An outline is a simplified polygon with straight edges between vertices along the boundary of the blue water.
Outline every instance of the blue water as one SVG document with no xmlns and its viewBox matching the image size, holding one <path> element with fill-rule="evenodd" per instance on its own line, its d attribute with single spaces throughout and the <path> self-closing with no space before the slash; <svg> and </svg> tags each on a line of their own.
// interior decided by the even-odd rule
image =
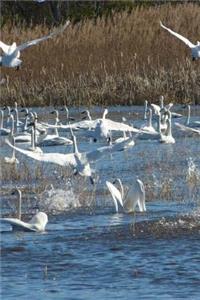
<svg viewBox="0 0 200 300">
<path fill-rule="evenodd" d="M 52 194 L 48 194 L 48 190 L 37 192 L 40 180 L 32 177 L 27 182 L 23 179 L 16 182 L 11 179 L 5 180 L 2 169 L 2 190 L 1 204 L 3 216 L 13 215 L 14 208 L 13 204 L 14 200 L 10 195 L 10 189 L 16 185 L 23 189 L 22 208 L 22 219 L 28 220 L 35 211 L 35 205 L 48 214 L 49 220 L 45 233 L 34 233 L 12 232 L 9 225 L 1 224 L 1 292 L 2 299 L 19 299 L 26 300 L 30 297 L 35 300 L 46 299 L 163 299 L 199 299 L 200 291 L 200 209 L 200 151 L 199 136 L 181 132 L 173 127 L 173 135 L 177 142 L 173 145 L 162 145 L 155 141 L 144 141 L 136 140 L 136 145 L 124 153 L 118 153 L 104 157 L 94 164 L 96 183 L 94 191 L 88 180 L 70 175 L 68 179 L 60 177 L 60 169 L 52 165 L 44 165 L 44 174 L 49 184 L 53 184 L 55 190 Z M 137 175 L 145 184 L 147 213 L 124 214 L 121 210 L 117 215 L 105 184 L 106 180 L 112 181 L 115 177 L 120 177 L 125 185 L 130 185 Z M 115 120 L 121 120 L 122 114 L 129 120 L 142 117 L 142 108 L 136 107 L 118 107 L 112 109 L 108 116 Z M 39 164 L 17 153 L 20 163 L 17 167 L 18 172 L 24 168 L 23 162 L 27 163 L 32 173 Z M 88 150 L 104 144 L 88 144 L 86 139 L 77 134 L 80 149 Z M 58 151 L 66 153 L 66 147 L 44 148 L 45 152 Z M 2 141 L 2 156 L 10 151 Z M 92 113 L 96 116 L 101 116 L 101 111 L 95 109 Z M 177 107 L 176 111 L 181 112 L 181 107 Z M 132 115 L 135 110 L 139 115 Z M 198 110 L 194 111 L 198 118 Z M 76 109 L 72 112 L 76 115 Z"/>
</svg>

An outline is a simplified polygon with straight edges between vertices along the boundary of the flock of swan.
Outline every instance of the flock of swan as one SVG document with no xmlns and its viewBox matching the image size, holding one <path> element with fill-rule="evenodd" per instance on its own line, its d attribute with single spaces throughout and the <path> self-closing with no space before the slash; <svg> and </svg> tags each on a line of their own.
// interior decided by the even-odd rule
<svg viewBox="0 0 200 300">
<path fill-rule="evenodd" d="M 0 110 L 1 119 L 0 126 L 0 135 L 7 137 L 5 141 L 7 145 L 11 147 L 13 151 L 11 157 L 4 157 L 5 163 L 12 164 L 19 164 L 19 159 L 16 157 L 15 150 L 30 158 L 37 161 L 51 163 L 72 169 L 74 175 L 79 175 L 89 178 L 91 183 L 95 184 L 91 163 L 97 161 L 107 154 L 122 151 L 134 146 L 137 139 L 156 140 L 161 143 L 168 144 L 174 144 L 175 140 L 172 134 L 172 119 L 182 117 L 182 115 L 171 112 L 173 103 L 164 106 L 163 97 L 160 100 L 160 105 L 153 104 L 149 105 L 145 100 L 144 120 L 138 124 L 132 125 L 125 124 L 124 122 L 116 122 L 107 118 L 108 109 L 105 109 L 102 118 L 92 119 L 89 111 L 85 111 L 83 119 L 77 122 L 72 122 L 72 118 L 69 117 L 69 112 L 66 106 L 61 109 L 66 112 L 66 124 L 62 124 L 59 119 L 59 111 L 55 110 L 51 113 L 56 116 L 54 125 L 48 123 L 38 122 L 38 117 L 36 112 L 29 112 L 27 108 L 21 110 L 20 114 L 24 113 L 24 120 L 19 120 L 19 112 L 16 102 L 14 108 L 6 107 Z M 143 182 L 137 178 L 125 194 L 121 179 L 117 178 L 113 183 L 106 181 L 106 185 L 110 193 L 117 213 L 120 205 L 125 212 L 129 213 L 134 212 L 137 206 L 140 212 L 146 211 L 145 198 L 145 190 Z M 15 42 L 10 46 L 0 41 L 0 47 L 4 53 L 0 58 L 0 65 L 6 67 L 16 68 L 18 69 L 22 62 L 20 58 L 21 51 L 48 39 L 50 39 L 63 32 L 70 23 L 68 20 L 63 27 L 58 30 L 53 32 L 48 35 L 22 44 L 17 46 Z M 28 223 L 21 221 L 21 190 L 15 189 L 12 193 L 18 196 L 18 218 L 1 218 L 1 221 L 9 223 L 15 229 L 29 231 L 44 231 L 48 220 L 46 213 L 38 212 Z M 79 152 L 75 131 L 81 131 L 83 136 L 92 140 L 96 143 L 100 140 L 105 141 L 106 145 L 102 147 L 98 147 L 94 150 L 87 152 Z M 195 45 L 186 38 L 166 27 L 160 21 L 160 26 L 171 34 L 179 39 L 187 45 L 191 50 L 193 60 L 200 58 L 200 41 Z M 179 129 L 193 133 L 200 134 L 200 121 L 190 123 L 190 107 L 188 104 L 188 116 L 185 124 L 178 122 L 174 123 Z M 72 146 L 72 152 L 65 154 L 55 152 L 49 153 L 45 153 L 42 148 L 57 145 L 65 145 Z M 123 136 L 117 139 L 113 140 L 113 132 L 121 132 Z M 68 132 L 70 137 L 63 137 L 58 134 L 63 131 Z M 27 144 L 26 149 L 15 146 L 20 143 Z M 118 183 L 119 188 L 115 187 Z M 4 114 L 7 118 L 5 121 Z"/>
<path fill-rule="evenodd" d="M 12 153 L 11 157 L 5 156 L 4 161 L 9 164 L 19 164 L 20 159 L 16 157 L 16 151 L 34 160 L 59 165 L 73 170 L 73 174 L 89 178 L 91 184 L 95 184 L 94 174 L 95 170 L 91 168 L 91 163 L 93 163 L 110 153 L 121 152 L 136 145 L 138 140 L 143 139 L 160 143 L 169 144 L 175 144 L 175 139 L 172 134 L 172 124 L 184 132 L 186 131 L 200 135 L 200 121 L 190 121 L 191 110 L 189 105 L 187 105 L 187 116 L 171 112 L 173 104 L 164 105 L 163 101 L 163 97 L 160 97 L 160 105 L 150 104 L 145 100 L 143 121 L 137 121 L 132 124 L 128 124 L 111 120 L 107 116 L 109 112 L 107 108 L 104 110 L 102 118 L 92 119 L 90 112 L 88 110 L 80 113 L 84 115 L 78 122 L 69 116 L 69 112 L 66 106 L 58 110 L 53 110 L 50 115 L 55 116 L 55 120 L 54 124 L 38 121 L 37 113 L 24 108 L 19 111 L 17 104 L 11 109 L 8 105 L 0 110 L 1 119 L 0 126 L 0 135 L 5 138 L 5 143 L 12 148 Z M 145 190 L 143 182 L 138 178 L 133 181 L 131 186 L 125 193 L 121 179 L 117 178 L 114 182 L 106 181 L 106 186 L 111 195 L 115 208 L 117 213 L 119 209 L 119 204 L 124 213 L 131 213 L 135 211 L 136 207 L 142 212 L 146 211 L 145 198 Z M 15 229 L 29 231 L 43 231 L 48 221 L 47 215 L 43 212 L 38 212 L 29 223 L 21 221 L 21 191 L 15 188 L 14 193 L 18 198 L 18 218 L 2 218 L 1 221 L 9 223 Z M 98 145 L 98 141 L 105 142 L 104 146 L 98 147 L 94 150 L 83 152 L 78 150 L 77 136 L 82 137 Z M 57 146 L 55 145 L 65 145 L 72 148 L 67 154 L 56 152 L 45 152 L 45 147 Z M 59 111 L 64 111 L 66 121 L 63 125 L 60 120 Z M 122 137 L 114 138 L 115 132 L 121 133 Z M 60 135 L 64 130 L 68 137 L 61 137 Z M 176 120 L 180 119 L 185 120 L 180 122 L 176 121 L 172 123 L 172 119 Z M 15 145 L 23 145 L 23 149 Z M 19 119 L 19 112 L 22 117 Z M 78 131 L 78 135 L 74 133 Z"/>
</svg>

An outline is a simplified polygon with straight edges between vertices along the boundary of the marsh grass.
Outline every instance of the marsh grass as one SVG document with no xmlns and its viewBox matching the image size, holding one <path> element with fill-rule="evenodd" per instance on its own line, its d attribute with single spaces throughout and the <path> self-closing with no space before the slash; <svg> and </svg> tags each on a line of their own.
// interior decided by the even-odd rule
<svg viewBox="0 0 200 300">
<path fill-rule="evenodd" d="M 159 23 L 160 19 L 166 25 L 195 42 L 200 34 L 200 6 L 196 3 L 172 5 L 168 4 L 152 7 L 137 7 L 130 12 L 113 13 L 109 18 L 104 17 L 93 20 L 87 20 L 68 27 L 62 35 L 25 50 L 22 54 L 23 65 L 20 71 L 3 69 L 1 77 L 7 79 L 1 86 L 1 104 L 12 104 L 17 101 L 22 105 L 32 106 L 55 105 L 85 105 L 142 104 L 145 98 L 155 101 L 162 93 L 168 102 L 173 101 L 181 103 L 191 102 L 200 104 L 200 81 L 199 62 L 192 62 L 189 50 L 183 43 L 172 36 L 160 27 Z M 48 34 L 49 30 L 45 25 L 28 28 L 21 26 L 12 27 L 9 23 L 3 27 L 1 39 L 8 44 L 16 40 L 17 44 Z"/>
</svg>

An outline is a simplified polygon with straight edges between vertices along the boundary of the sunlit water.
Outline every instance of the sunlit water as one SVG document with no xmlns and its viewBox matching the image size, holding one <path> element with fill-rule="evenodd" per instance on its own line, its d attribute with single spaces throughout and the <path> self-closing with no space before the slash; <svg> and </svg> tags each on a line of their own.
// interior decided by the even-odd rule
<svg viewBox="0 0 200 300">
<path fill-rule="evenodd" d="M 199 299 L 200 291 L 200 151 L 199 136 L 181 132 L 173 127 L 173 135 L 177 142 L 173 145 L 164 145 L 154 141 L 146 141 L 136 140 L 136 146 L 124 152 L 105 156 L 94 165 L 96 184 L 94 189 L 89 181 L 72 175 L 68 178 L 61 176 L 60 170 L 53 165 L 44 165 L 44 175 L 47 179 L 47 186 L 40 193 L 34 192 L 40 184 L 40 178 L 30 182 L 22 180 L 6 180 L 2 173 L 2 190 L 1 205 L 3 216 L 13 215 L 15 207 L 14 202 L 10 195 L 11 188 L 16 185 L 24 190 L 22 207 L 24 219 L 28 220 L 37 209 L 44 211 L 49 215 L 49 221 L 45 233 L 13 233 L 8 225 L 1 223 L 1 287 L 2 299 L 52 299 Z M 120 177 L 125 185 L 131 185 L 132 179 L 138 177 L 143 181 L 146 189 L 147 212 L 128 215 L 121 212 L 116 215 L 111 198 L 105 184 L 106 180 L 112 181 L 115 177 Z M 108 117 L 115 120 L 121 120 L 122 115 L 130 122 L 137 118 L 142 118 L 142 108 L 136 107 L 118 107 L 112 109 Z M 89 143 L 77 133 L 80 149 L 85 151 L 105 144 L 102 142 L 97 144 Z M 17 155 L 21 162 L 17 169 L 21 172 L 24 160 L 33 173 L 39 164 L 27 159 L 22 155 Z M 45 152 L 61 151 L 65 153 L 72 150 L 68 147 L 44 147 Z M 10 153 L 10 149 L 2 142 L 2 155 Z M 101 111 L 94 109 L 92 116 L 101 116 Z M 196 118 L 200 112 L 196 108 Z M 133 116 L 132 111 L 139 114 Z M 74 116 L 78 115 L 75 109 Z"/>
</svg>

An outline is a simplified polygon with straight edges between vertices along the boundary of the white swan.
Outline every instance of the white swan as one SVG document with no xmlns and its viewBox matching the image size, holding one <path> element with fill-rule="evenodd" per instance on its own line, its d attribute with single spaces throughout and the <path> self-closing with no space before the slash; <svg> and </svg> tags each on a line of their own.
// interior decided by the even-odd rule
<svg viewBox="0 0 200 300">
<path fill-rule="evenodd" d="M 46 40 L 50 38 L 52 38 L 58 34 L 63 32 L 68 25 L 69 25 L 70 21 L 67 21 L 65 25 L 60 29 L 56 30 L 58 31 L 53 32 L 46 36 L 30 41 L 29 41 L 18 46 L 17 46 L 15 42 L 11 45 L 8 45 L 0 41 L 0 48 L 3 50 L 4 54 L 3 56 L 0 56 L 0 65 L 2 66 L 14 68 L 12 67 L 18 67 L 21 65 L 22 61 L 22 60 L 19 59 L 20 55 L 20 51 L 21 51 L 31 46 L 36 45 L 41 42 Z"/>
<path fill-rule="evenodd" d="M 19 164 L 19 160 L 16 158 L 15 153 L 15 148 L 12 148 L 12 156 L 10 157 L 4 157 L 4 161 L 9 164 Z M 12 145 L 15 146 L 15 140 L 13 136 L 11 136 L 12 141 Z"/>
<path fill-rule="evenodd" d="M 148 109 L 149 113 L 149 117 L 146 125 L 142 126 L 140 129 L 144 132 L 146 132 L 157 133 L 157 132 L 153 126 L 152 125 L 152 109 L 150 108 Z"/>
<path fill-rule="evenodd" d="M 172 128 L 171 121 L 171 112 L 169 111 L 168 110 L 165 114 L 169 117 L 166 120 L 167 128 L 164 134 L 162 132 L 161 134 L 160 141 L 161 143 L 170 144 L 174 144 L 175 142 L 175 140 L 173 136 L 172 135 L 172 130 L 171 126 Z"/>
<path fill-rule="evenodd" d="M 12 114 L 11 115 L 10 117 L 11 121 L 11 131 L 10 135 L 13 136 L 14 136 L 15 140 L 15 143 L 30 143 L 31 141 L 31 134 L 27 132 L 14 134 L 14 118 Z"/>
<path fill-rule="evenodd" d="M 118 202 L 121 205 L 126 213 L 130 213 L 134 212 L 137 205 L 138 205 L 140 213 L 146 211 L 145 198 L 145 190 L 144 185 L 142 181 L 138 179 L 136 179 L 126 193 L 125 195 L 124 193 L 124 189 L 121 181 L 118 177 L 114 182 L 114 183 L 118 183 L 120 187 L 119 191 L 115 186 L 115 185 L 108 181 L 106 181 L 106 184 L 110 192 L 115 205 L 116 212 L 118 212 Z"/>
<path fill-rule="evenodd" d="M 187 114 L 186 126 L 189 127 L 193 128 L 200 127 L 200 121 L 195 121 L 191 122 L 190 120 L 191 114 L 191 106 L 189 105 L 187 105 L 188 115 Z"/>
<path fill-rule="evenodd" d="M 106 127 L 106 130 L 111 131 L 120 131 L 125 132 L 123 131 L 130 132 L 128 131 L 138 133 L 139 131 L 139 129 L 133 127 L 123 123 L 113 121 L 109 119 L 106 119 L 106 115 L 108 114 L 108 109 L 105 109 L 102 118 L 98 118 L 94 120 L 83 120 L 72 124 L 64 125 L 57 125 L 59 126 L 51 125 L 46 126 L 49 128 L 53 128 L 57 127 L 58 129 L 60 128 L 64 128 L 70 130 L 70 128 L 74 130 L 81 129 L 87 130 L 94 131 L 96 127 L 98 127 L 100 122 L 103 121 L 103 126 Z M 95 133 L 91 133 L 92 137 L 94 134 Z M 90 136 L 90 132 L 89 131 L 88 136 Z"/>
<path fill-rule="evenodd" d="M 11 130 L 7 128 L 5 128 L 3 127 L 4 119 L 4 111 L 2 110 L 0 110 L 1 117 L 0 126 L 0 136 L 5 136 L 9 134 L 10 134 Z"/>
<path fill-rule="evenodd" d="M 23 222 L 21 219 L 21 191 L 18 189 L 14 189 L 12 193 L 12 195 L 17 195 L 18 199 L 18 218 L 0 218 L 0 221 L 10 224 L 12 226 L 13 230 L 22 231 L 27 231 L 40 232 L 45 231 L 46 224 L 48 223 L 48 216 L 43 212 L 39 212 L 28 222 Z"/>
<path fill-rule="evenodd" d="M 161 21 L 160 22 L 160 26 L 179 39 L 187 45 L 191 50 L 192 60 L 195 60 L 200 58 L 200 43 L 198 40 L 196 45 L 192 43 L 186 38 L 179 34 L 175 32 L 163 25 Z"/>
<path fill-rule="evenodd" d="M 39 161 L 53 163 L 61 166 L 70 167 L 74 170 L 74 174 L 80 174 L 78 175 L 89 177 L 93 184 L 92 171 L 90 167 L 90 162 L 94 162 L 99 159 L 104 155 L 118 151 L 123 151 L 126 147 L 127 143 L 129 143 L 131 138 L 125 141 L 116 144 L 98 148 L 98 149 L 88 152 L 80 152 L 79 153 L 75 136 L 72 131 L 73 149 L 73 153 L 64 154 L 60 153 L 39 153 L 19 148 L 14 146 L 7 140 L 5 142 L 11 147 L 22 153 L 28 157 Z"/>
<path fill-rule="evenodd" d="M 69 139 L 64 137 L 60 137 L 58 132 L 58 128 L 56 127 L 58 124 L 59 120 L 58 115 L 58 111 L 56 110 L 51 113 L 56 114 L 56 117 L 55 126 L 53 129 L 54 133 L 52 134 L 45 133 L 43 136 L 43 134 L 38 137 L 37 141 L 37 145 L 40 146 L 49 146 L 66 145 L 71 145 L 73 142 Z M 36 125 L 35 126 L 37 129 Z"/>
</svg>

